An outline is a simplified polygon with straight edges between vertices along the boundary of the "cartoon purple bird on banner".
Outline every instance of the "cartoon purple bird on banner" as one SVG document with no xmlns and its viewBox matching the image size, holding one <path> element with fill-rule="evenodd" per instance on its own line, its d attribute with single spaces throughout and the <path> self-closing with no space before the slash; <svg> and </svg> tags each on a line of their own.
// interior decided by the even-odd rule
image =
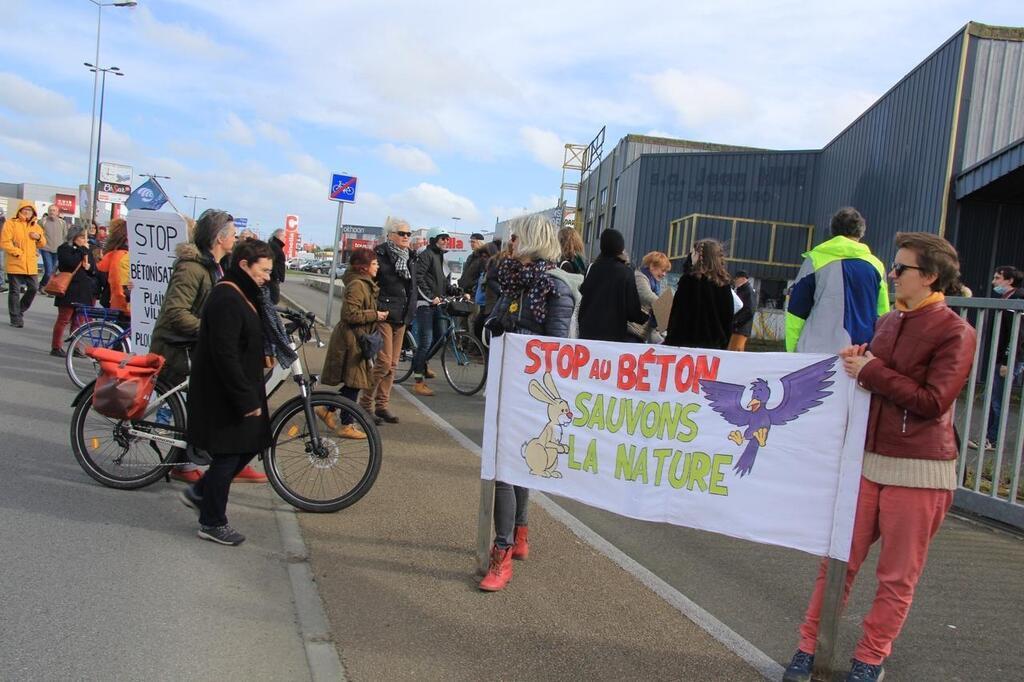
<svg viewBox="0 0 1024 682">
<path fill-rule="evenodd" d="M 700 386 L 713 410 L 723 416 L 727 422 L 738 427 L 747 426 L 745 433 L 735 429 L 727 437 L 740 446 L 744 440 L 749 441 L 734 469 L 742 478 L 752 470 L 759 448 L 765 446 L 770 427 L 783 425 L 794 420 L 812 408 L 822 404 L 822 400 L 833 392 L 825 390 L 835 383 L 828 380 L 836 373 L 832 368 L 837 358 L 831 357 L 783 376 L 780 380 L 784 391 L 782 401 L 772 409 L 765 408 L 771 394 L 766 380 L 759 378 L 751 382 L 752 398 L 746 406 L 742 405 L 744 385 L 700 379 Z"/>
</svg>

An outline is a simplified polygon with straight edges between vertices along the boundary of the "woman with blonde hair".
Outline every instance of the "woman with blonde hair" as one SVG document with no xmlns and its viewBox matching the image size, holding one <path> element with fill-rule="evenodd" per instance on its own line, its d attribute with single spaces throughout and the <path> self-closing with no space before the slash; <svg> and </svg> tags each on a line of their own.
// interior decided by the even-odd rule
<svg viewBox="0 0 1024 682">
<path fill-rule="evenodd" d="M 730 276 L 725 266 L 725 254 L 721 243 L 713 239 L 703 239 L 695 243 L 684 264 L 684 272 L 675 293 L 665 340 L 666 345 L 696 348 L 726 349 L 730 340 L 734 310 Z"/>
<path fill-rule="evenodd" d="M 515 232 L 517 237 L 515 255 L 502 259 L 498 267 L 501 295 L 486 325 L 495 337 L 506 332 L 555 337 L 568 337 L 574 305 L 574 296 L 565 278 L 569 274 L 557 268 L 560 249 L 554 226 L 543 216 L 533 215 L 517 220 Z M 529 552 L 527 526 L 528 489 L 499 481 L 495 481 L 494 516 L 495 537 L 488 572 L 479 585 L 479 590 L 491 592 L 503 589 L 512 577 L 512 559 L 526 559 Z"/>
<path fill-rule="evenodd" d="M 652 311 L 653 305 L 663 293 L 662 283 L 666 275 L 671 269 L 671 262 L 667 255 L 658 251 L 652 251 L 645 255 L 638 270 L 634 274 L 638 294 L 643 312 L 651 316 L 646 324 L 640 324 L 633 322 L 627 322 L 628 331 L 642 342 L 659 344 L 664 340 L 664 336 L 657 329 L 657 324 Z"/>
</svg>

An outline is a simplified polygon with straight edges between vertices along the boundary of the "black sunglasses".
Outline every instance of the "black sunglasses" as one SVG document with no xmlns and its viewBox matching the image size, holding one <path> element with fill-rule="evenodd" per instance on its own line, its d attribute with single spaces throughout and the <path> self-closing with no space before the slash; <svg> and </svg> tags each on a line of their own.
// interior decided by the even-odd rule
<svg viewBox="0 0 1024 682">
<path fill-rule="evenodd" d="M 410 237 L 412 233 L 407 231 L 396 231 L 395 234 L 396 234 L 400 237 Z"/>
<path fill-rule="evenodd" d="M 924 271 L 921 267 L 908 265 L 903 263 L 893 262 L 891 265 L 891 270 L 895 273 L 896 277 L 900 277 L 906 270 L 911 269 L 920 271 Z"/>
</svg>

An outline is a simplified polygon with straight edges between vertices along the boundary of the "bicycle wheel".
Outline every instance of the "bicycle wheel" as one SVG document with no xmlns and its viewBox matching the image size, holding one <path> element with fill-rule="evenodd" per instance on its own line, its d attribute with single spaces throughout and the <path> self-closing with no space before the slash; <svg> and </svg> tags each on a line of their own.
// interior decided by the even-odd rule
<svg viewBox="0 0 1024 682">
<path fill-rule="evenodd" d="M 407 328 L 405 335 L 402 348 L 395 371 L 395 377 L 394 382 L 399 384 L 407 380 L 412 373 L 413 367 L 412 368 L 413 358 L 417 347 L 415 338 Z"/>
<path fill-rule="evenodd" d="M 486 353 L 482 344 L 470 332 L 459 331 L 442 347 L 441 363 L 446 378 L 450 386 L 457 392 L 463 395 L 474 395 L 485 385 L 487 373 L 487 364 Z"/>
<path fill-rule="evenodd" d="M 77 387 L 82 388 L 97 377 L 99 373 L 99 363 L 86 355 L 84 351 L 94 348 L 110 348 L 124 352 L 129 352 L 129 345 L 123 329 L 113 322 L 102 320 L 92 320 L 76 328 L 69 339 L 65 348 L 65 363 L 68 376 Z"/>
<path fill-rule="evenodd" d="M 335 394 L 315 393 L 310 397 L 311 409 L 324 408 L 332 411 L 339 424 L 343 416 L 349 417 L 368 436 L 364 441 L 342 438 L 321 420 L 316 421 L 321 447 L 315 448 L 301 395 L 278 407 L 272 418 L 272 444 L 265 454 L 265 471 L 274 490 L 288 503 L 302 510 L 313 512 L 334 512 L 354 504 L 370 490 L 379 472 L 382 457 L 379 431 L 367 414 L 354 403 Z"/>
<path fill-rule="evenodd" d="M 136 421 L 117 420 L 101 415 L 93 410 L 92 401 L 93 384 L 89 384 L 77 397 L 71 423 L 70 439 L 75 458 L 88 475 L 105 486 L 121 489 L 136 489 L 152 484 L 164 475 L 170 466 L 184 461 L 184 453 L 181 449 L 140 436 L 133 436 L 127 432 L 129 427 L 155 435 L 179 439 L 185 438 L 186 411 L 179 394 L 172 395 L 165 401 L 166 409 Z M 151 401 L 155 402 L 170 389 L 162 382 L 157 382 Z"/>
</svg>

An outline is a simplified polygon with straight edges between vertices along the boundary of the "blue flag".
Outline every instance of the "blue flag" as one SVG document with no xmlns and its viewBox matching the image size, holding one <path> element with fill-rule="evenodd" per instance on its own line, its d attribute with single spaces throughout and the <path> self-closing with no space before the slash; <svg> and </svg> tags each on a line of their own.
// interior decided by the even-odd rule
<svg viewBox="0 0 1024 682">
<path fill-rule="evenodd" d="M 128 198 L 125 203 L 126 208 L 130 210 L 140 209 L 149 210 L 159 210 L 169 199 L 155 178 L 151 178 L 135 189 Z"/>
</svg>

